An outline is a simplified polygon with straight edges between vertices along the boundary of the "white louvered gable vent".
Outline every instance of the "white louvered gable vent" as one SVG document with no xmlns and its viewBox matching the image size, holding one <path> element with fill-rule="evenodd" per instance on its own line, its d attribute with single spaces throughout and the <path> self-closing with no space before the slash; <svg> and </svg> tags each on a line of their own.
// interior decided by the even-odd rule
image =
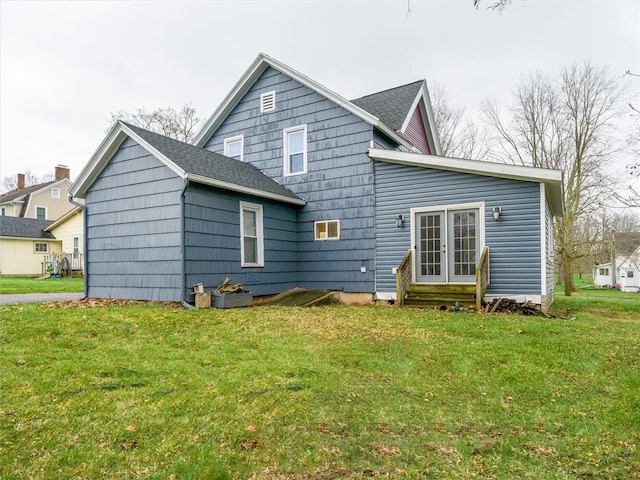
<svg viewBox="0 0 640 480">
<path fill-rule="evenodd" d="M 267 112 L 275 110 L 275 91 L 266 92 L 261 95 L 261 113 Z"/>
</svg>

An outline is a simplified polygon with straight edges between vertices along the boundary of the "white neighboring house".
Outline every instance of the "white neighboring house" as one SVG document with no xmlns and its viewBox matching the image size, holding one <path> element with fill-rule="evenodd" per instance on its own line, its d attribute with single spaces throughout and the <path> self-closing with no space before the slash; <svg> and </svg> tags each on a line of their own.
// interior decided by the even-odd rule
<svg viewBox="0 0 640 480">
<path fill-rule="evenodd" d="M 640 290 L 640 234 L 620 234 L 616 241 L 616 267 L 614 273 L 611 269 L 611 262 L 595 265 L 593 273 L 594 283 L 596 287 L 619 287 L 621 291 L 627 292 L 636 293 Z M 615 281 L 613 281 L 613 272 L 615 275 Z"/>
</svg>

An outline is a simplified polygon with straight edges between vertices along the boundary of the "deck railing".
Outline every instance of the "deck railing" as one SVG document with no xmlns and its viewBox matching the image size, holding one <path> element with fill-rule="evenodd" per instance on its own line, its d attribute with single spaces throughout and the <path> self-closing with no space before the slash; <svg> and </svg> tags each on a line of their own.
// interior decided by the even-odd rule
<svg viewBox="0 0 640 480">
<path fill-rule="evenodd" d="M 75 271 L 83 271 L 83 257 L 81 253 L 66 253 L 55 253 L 45 256 L 42 263 L 42 275 L 51 274 L 57 275 L 61 273 L 61 269 L 65 270 L 65 274 L 71 275 Z"/>
<path fill-rule="evenodd" d="M 476 311 L 480 311 L 482 307 L 482 302 L 490 281 L 489 272 L 489 247 L 485 246 L 482 251 L 481 257 L 476 270 Z"/>
<path fill-rule="evenodd" d="M 396 305 L 403 305 L 405 297 L 412 283 L 412 250 L 409 249 L 400 264 L 396 271 Z"/>
</svg>

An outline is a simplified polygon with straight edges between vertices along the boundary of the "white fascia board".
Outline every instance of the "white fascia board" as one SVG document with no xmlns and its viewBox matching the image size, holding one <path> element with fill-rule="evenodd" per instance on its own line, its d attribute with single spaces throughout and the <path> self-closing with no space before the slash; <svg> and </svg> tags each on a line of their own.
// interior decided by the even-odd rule
<svg viewBox="0 0 640 480">
<path fill-rule="evenodd" d="M 559 216 L 563 214 L 563 173 L 558 170 L 547 169 L 497 163 L 466 159 L 402 152 L 400 151 L 370 148 L 367 155 L 374 160 L 390 163 L 402 164 L 451 171 L 527 181 L 542 182 L 547 185 L 550 202 L 554 215 Z"/>
<path fill-rule="evenodd" d="M 91 184 L 93 184 L 110 159 L 116 152 L 127 137 L 131 138 L 162 162 L 175 173 L 183 178 L 185 177 L 185 172 L 179 167 L 124 124 L 119 121 L 112 128 L 82 171 L 76 181 L 72 185 L 69 194 L 78 198 L 83 198 Z"/>
<path fill-rule="evenodd" d="M 305 75 L 261 52 L 208 120 L 192 142 L 195 146 L 202 147 L 238 103 L 259 77 L 268 67 L 272 67 L 335 103 L 341 107 L 357 116 L 366 122 L 377 127 L 387 135 L 408 148 L 412 148 L 411 144 L 404 139 L 397 133 L 381 122 L 378 118 Z"/>
<path fill-rule="evenodd" d="M 71 185 L 71 181 L 65 178 L 61 178 L 55 182 L 30 193 L 30 197 L 44 192 L 53 188 L 56 188 L 65 182 Z"/>
<path fill-rule="evenodd" d="M 544 183 L 540 183 L 540 231 L 541 239 L 540 237 L 541 251 L 541 291 L 542 295 L 547 295 L 547 245 L 547 236 L 546 227 L 547 223 L 546 206 L 546 194 L 545 196 L 546 187 Z"/>
<path fill-rule="evenodd" d="M 210 178 L 209 177 L 193 174 L 186 174 L 185 178 L 190 181 L 197 183 L 213 186 L 226 190 L 228 190 L 277 201 L 302 206 L 306 204 L 305 200 L 301 198 L 295 198 L 264 191 L 243 186 Z"/>
<path fill-rule="evenodd" d="M 442 155 L 442 150 L 438 132 L 437 131 L 435 120 L 435 116 L 430 99 L 430 94 L 429 96 L 426 80 L 422 86 L 422 95 L 424 99 L 425 106 L 427 117 L 428 128 L 427 132 L 431 134 L 431 139 L 433 142 L 434 151 L 435 155 L 440 156 Z"/>
<path fill-rule="evenodd" d="M 59 226 L 65 222 L 65 221 L 73 216 L 82 210 L 80 207 L 75 207 L 64 215 L 58 219 L 53 223 L 45 228 L 44 231 L 51 231 Z"/>
</svg>

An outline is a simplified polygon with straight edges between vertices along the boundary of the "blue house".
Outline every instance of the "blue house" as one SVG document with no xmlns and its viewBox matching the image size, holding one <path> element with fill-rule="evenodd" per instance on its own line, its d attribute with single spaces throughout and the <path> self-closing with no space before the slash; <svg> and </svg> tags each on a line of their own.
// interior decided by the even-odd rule
<svg viewBox="0 0 640 480">
<path fill-rule="evenodd" d="M 116 123 L 70 189 L 73 197 L 85 199 L 86 293 L 89 297 L 181 301 L 192 301 L 192 286 L 200 282 L 209 290 L 229 278 L 246 286 L 256 295 L 275 294 L 294 287 L 364 293 L 378 299 L 407 302 L 415 292 L 435 286 L 439 291 L 468 289 L 486 300 L 503 296 L 547 306 L 553 301 L 553 217 L 563 214 L 562 174 L 558 171 L 442 157 L 425 80 L 419 81 L 350 101 L 267 55 L 260 54 L 202 128 L 192 144 L 186 144 L 122 122 Z"/>
</svg>

